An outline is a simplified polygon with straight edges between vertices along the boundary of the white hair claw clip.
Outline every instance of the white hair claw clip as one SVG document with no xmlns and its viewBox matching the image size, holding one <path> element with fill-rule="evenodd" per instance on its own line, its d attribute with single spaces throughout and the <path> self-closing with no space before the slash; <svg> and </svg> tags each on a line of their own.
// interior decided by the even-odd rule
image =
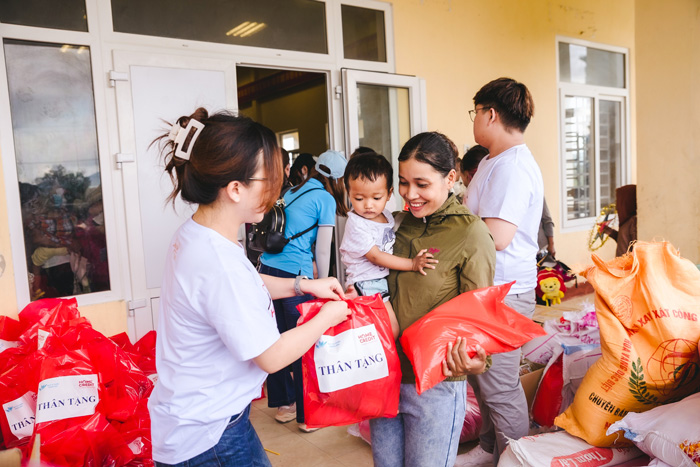
<svg viewBox="0 0 700 467">
<path fill-rule="evenodd" d="M 168 138 L 175 143 L 175 150 L 174 155 L 182 159 L 186 160 L 190 159 L 191 152 L 196 140 L 204 127 L 203 124 L 194 119 L 190 119 L 189 122 L 185 128 L 181 127 L 179 123 L 176 122 L 171 129 Z M 182 148 L 188 136 L 192 131 L 194 128 L 194 132 L 186 148 Z"/>
</svg>

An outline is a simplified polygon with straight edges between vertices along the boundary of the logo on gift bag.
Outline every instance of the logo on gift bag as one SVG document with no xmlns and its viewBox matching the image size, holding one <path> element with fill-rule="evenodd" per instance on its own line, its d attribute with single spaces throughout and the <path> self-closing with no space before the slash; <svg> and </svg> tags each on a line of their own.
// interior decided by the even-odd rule
<svg viewBox="0 0 700 467">
<path fill-rule="evenodd" d="M 326 393 L 344 389 L 359 384 L 383 378 L 388 376 L 388 367 L 385 354 L 375 326 L 373 324 L 346 331 L 335 336 L 322 335 L 314 349 L 314 358 L 320 391 Z"/>
<path fill-rule="evenodd" d="M 36 423 L 40 423 L 94 414 L 95 408 L 99 401 L 98 390 L 98 378 L 96 374 L 89 375 L 74 375 L 51 378 L 41 382 L 37 400 L 37 406 Z"/>
</svg>

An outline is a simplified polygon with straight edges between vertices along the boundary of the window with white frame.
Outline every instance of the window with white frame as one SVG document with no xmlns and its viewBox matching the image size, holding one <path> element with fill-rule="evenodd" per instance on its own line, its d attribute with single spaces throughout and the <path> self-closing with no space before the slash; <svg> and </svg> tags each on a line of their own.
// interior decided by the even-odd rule
<svg viewBox="0 0 700 467">
<path fill-rule="evenodd" d="M 560 147 L 562 175 L 563 223 L 564 228 L 588 227 L 603 207 L 615 202 L 615 189 L 628 182 L 628 147 L 627 143 L 628 127 L 627 109 L 629 97 L 628 72 L 628 54 L 626 49 L 611 47 L 574 40 L 559 39 L 558 44 L 560 115 Z"/>
<path fill-rule="evenodd" d="M 292 130 L 280 132 L 277 133 L 278 144 L 284 149 L 291 153 L 298 154 L 299 152 L 299 131 L 295 129 L 296 130 Z"/>
</svg>

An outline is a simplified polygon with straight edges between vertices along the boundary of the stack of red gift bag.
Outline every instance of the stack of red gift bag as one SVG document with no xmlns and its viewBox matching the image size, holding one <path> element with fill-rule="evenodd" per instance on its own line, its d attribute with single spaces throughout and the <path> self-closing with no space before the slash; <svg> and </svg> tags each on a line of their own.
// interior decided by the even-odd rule
<svg viewBox="0 0 700 467">
<path fill-rule="evenodd" d="M 133 346 L 124 332 L 109 339 L 94 329 L 86 318 L 79 316 L 76 299 L 44 299 L 32 303 L 19 313 L 19 321 L 6 317 L 0 317 L 0 401 L 3 411 L 0 421 L 1 434 L 0 449 L 19 447 L 25 458 L 29 457 L 35 439 L 39 439 L 41 461 L 63 466 L 152 466 L 150 424 L 147 403 L 155 378 L 155 332 L 150 332 Z"/>
</svg>

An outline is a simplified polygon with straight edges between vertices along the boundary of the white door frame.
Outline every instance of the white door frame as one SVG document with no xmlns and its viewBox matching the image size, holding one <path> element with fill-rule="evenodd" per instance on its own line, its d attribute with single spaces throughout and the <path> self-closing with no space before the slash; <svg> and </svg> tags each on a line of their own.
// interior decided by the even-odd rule
<svg viewBox="0 0 700 467">
<path fill-rule="evenodd" d="M 144 229 L 142 224 L 141 203 L 136 158 L 137 152 L 134 107 L 131 79 L 132 67 L 146 67 L 209 71 L 219 71 L 224 73 L 225 98 L 227 110 L 237 111 L 236 62 L 232 59 L 215 59 L 184 55 L 170 55 L 166 53 L 149 53 L 119 50 L 113 50 L 114 70 L 117 78 L 124 78 L 128 81 L 118 81 L 114 82 L 115 90 L 119 148 L 118 154 L 122 154 L 122 158 L 133 158 L 135 162 L 116 162 L 117 169 L 121 172 L 123 190 L 124 216 L 126 223 L 126 236 L 128 259 L 125 264 L 130 290 L 127 301 L 129 311 L 127 320 L 129 333 L 133 339 L 139 338 L 147 331 L 156 327 L 159 311 L 153 308 L 153 304 L 157 304 L 160 293 L 160 287 L 149 287 L 146 272 L 146 256 L 144 252 Z M 153 201 L 164 204 L 166 199 Z M 168 243 L 169 238 L 162 238 L 163 243 Z M 167 232 L 165 236 L 170 236 L 174 232 Z"/>
</svg>

